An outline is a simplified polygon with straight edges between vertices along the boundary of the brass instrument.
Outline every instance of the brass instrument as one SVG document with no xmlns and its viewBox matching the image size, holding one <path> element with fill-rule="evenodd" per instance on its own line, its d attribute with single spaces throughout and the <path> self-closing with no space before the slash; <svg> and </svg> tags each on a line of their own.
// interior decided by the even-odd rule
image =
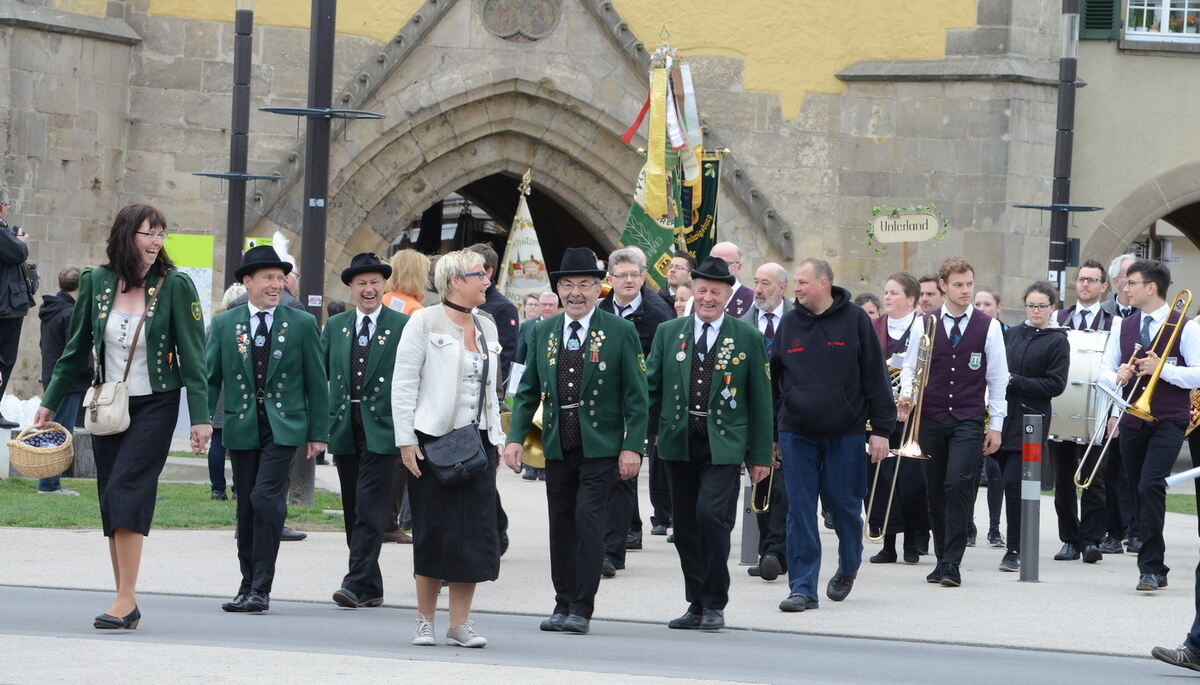
<svg viewBox="0 0 1200 685">
<path fill-rule="evenodd" d="M 1188 426 L 1185 433 L 1185 437 L 1189 436 L 1200 424 L 1200 389 L 1193 389 L 1190 393 L 1190 411 L 1189 409 L 1190 418 Z"/>
<path fill-rule="evenodd" d="M 913 405 L 901 439 L 901 447 L 890 452 L 898 459 L 894 472 L 883 521 L 878 536 L 872 536 L 870 523 L 879 475 L 882 469 L 882 462 L 877 464 L 870 491 L 868 495 L 866 516 L 867 524 L 864 528 L 866 538 L 871 541 L 881 541 L 885 536 L 893 505 L 896 488 L 902 458 L 927 459 L 918 442 L 925 387 L 928 383 L 937 323 L 937 317 L 931 316 L 926 318 L 924 333 L 918 342 L 918 353 L 912 388 L 912 399 Z M 898 395 L 899 378 L 897 374 L 892 378 L 894 393 Z"/>
<path fill-rule="evenodd" d="M 1111 414 L 1112 405 L 1121 406 L 1122 411 L 1118 418 L 1125 413 L 1148 422 L 1158 421 L 1150 412 L 1151 402 L 1162 372 L 1165 367 L 1169 352 L 1174 345 L 1186 321 L 1182 315 L 1190 308 L 1192 293 L 1185 289 L 1178 292 L 1172 300 L 1171 310 L 1180 314 L 1178 319 L 1172 323 L 1169 314 L 1157 332 L 1148 352 L 1156 355 L 1155 350 L 1163 350 L 1154 369 L 1148 377 L 1138 376 L 1127 396 L 1132 398 L 1137 392 L 1143 378 L 1148 378 L 1145 387 L 1136 401 L 1131 405 L 1115 397 L 1110 401 L 1108 409 L 1102 415 Z M 1077 487 L 1087 489 L 1091 485 L 1103 462 L 1113 438 L 1111 434 L 1104 442 L 1091 471 L 1087 478 L 1081 480 L 1083 471 L 1090 455 L 1107 425 L 1107 421 L 1098 421 L 1096 429 L 1075 473 L 1074 482 Z M 1140 344 L 1135 346 L 1132 355 L 1125 365 L 1132 365 L 1137 359 L 1141 349 Z M 1170 332 L 1165 345 L 1160 348 L 1159 344 L 1169 328 Z M 1195 407 L 1195 398 L 1193 393 L 1193 410 Z"/>
<path fill-rule="evenodd" d="M 889 377 L 894 402 L 898 404 L 899 402 L 901 386 L 900 381 L 901 371 L 903 370 L 888 366 Z"/>
<path fill-rule="evenodd" d="M 533 468 L 544 468 L 546 463 L 542 443 L 542 432 L 543 426 L 542 407 L 540 403 L 532 419 L 532 424 L 523 443 L 522 463 Z M 506 411 L 501 414 L 501 430 L 507 433 L 512 414 Z"/>
<path fill-rule="evenodd" d="M 773 458 L 771 469 L 768 478 L 763 479 L 757 483 L 754 483 L 751 490 L 751 508 L 754 513 L 760 514 L 769 512 L 772 504 L 772 499 L 771 494 L 775 473 L 777 469 Z M 763 504 L 759 506 L 758 489 L 760 484 L 766 483 L 767 491 L 766 496 L 762 499 Z"/>
</svg>

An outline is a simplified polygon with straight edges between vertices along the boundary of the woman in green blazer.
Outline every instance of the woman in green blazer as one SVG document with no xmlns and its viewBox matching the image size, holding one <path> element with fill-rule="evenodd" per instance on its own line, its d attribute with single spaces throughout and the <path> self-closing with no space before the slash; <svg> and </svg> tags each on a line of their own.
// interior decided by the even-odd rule
<svg viewBox="0 0 1200 685">
<path fill-rule="evenodd" d="M 136 628 L 140 618 L 135 592 L 144 538 L 149 532 L 154 511 L 158 478 L 164 466 L 178 415 L 181 387 L 186 387 L 191 418 L 191 448 L 198 454 L 203 453 L 211 435 L 205 368 L 203 316 L 198 295 L 191 278 L 176 269 L 163 248 L 167 224 L 160 211 L 146 205 L 128 205 L 114 219 L 107 245 L 108 264 L 83 270 L 66 347 L 56 365 L 33 424 L 39 427 L 46 425 L 92 353 L 95 359 L 95 383 L 123 380 L 128 359 L 129 428 L 121 433 L 93 437 L 100 511 L 116 580 L 117 598 L 110 608 L 93 620 L 96 629 Z"/>
</svg>

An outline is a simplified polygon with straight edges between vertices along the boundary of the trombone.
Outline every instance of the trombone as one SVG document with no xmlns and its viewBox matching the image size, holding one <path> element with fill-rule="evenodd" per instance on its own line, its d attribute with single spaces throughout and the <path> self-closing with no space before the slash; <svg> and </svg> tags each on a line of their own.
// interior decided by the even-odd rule
<svg viewBox="0 0 1200 685">
<path fill-rule="evenodd" d="M 1104 412 L 1097 416 L 1097 426 L 1073 477 L 1075 486 L 1085 490 L 1090 487 L 1103 462 L 1113 438 L 1112 433 L 1105 440 L 1090 472 L 1086 479 L 1082 478 L 1084 470 L 1094 446 L 1098 444 L 1108 423 L 1107 419 L 1115 405 L 1121 408 L 1120 416 L 1126 413 L 1147 422 L 1158 421 L 1151 413 L 1151 402 L 1169 355 L 1186 321 L 1182 315 L 1190 308 L 1192 293 L 1185 289 L 1178 292 L 1172 301 L 1171 310 L 1180 314 L 1174 322 L 1168 316 L 1159 329 L 1147 353 L 1154 355 L 1156 350 L 1161 350 L 1156 366 L 1149 376 L 1138 376 L 1126 397 L 1133 399 L 1137 394 L 1137 399 L 1131 404 L 1110 391 L 1111 398 Z M 1136 344 L 1126 365 L 1131 365 L 1137 360 L 1142 348 L 1140 344 Z M 1159 345 L 1167 329 L 1171 329 L 1164 347 Z M 1143 378 L 1148 378 L 1144 389 L 1138 394 Z"/>
<path fill-rule="evenodd" d="M 771 497 L 773 482 L 777 468 L 775 464 L 775 458 L 773 455 L 771 469 L 768 478 L 760 480 L 758 483 L 754 483 L 751 490 L 751 508 L 754 513 L 759 514 L 768 513 L 771 507 L 773 498 Z M 767 492 L 760 506 L 758 493 L 759 487 L 762 483 L 766 483 Z"/>
<path fill-rule="evenodd" d="M 925 330 L 918 342 L 918 354 L 912 387 L 913 405 L 901 439 L 900 447 L 889 452 L 898 458 L 893 475 L 883 521 L 878 536 L 872 536 L 870 521 L 883 462 L 877 464 L 867 502 L 865 536 L 870 541 L 875 542 L 880 541 L 885 537 L 893 505 L 901 462 L 900 458 L 927 459 L 918 441 L 925 388 L 929 379 L 937 317 L 927 316 L 925 324 Z"/>
</svg>

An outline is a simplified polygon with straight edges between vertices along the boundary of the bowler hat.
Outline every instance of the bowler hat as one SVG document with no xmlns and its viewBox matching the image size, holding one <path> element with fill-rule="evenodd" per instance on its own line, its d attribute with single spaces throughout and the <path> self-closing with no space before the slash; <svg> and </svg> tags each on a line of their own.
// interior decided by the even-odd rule
<svg viewBox="0 0 1200 685">
<path fill-rule="evenodd" d="M 561 277 L 568 276 L 593 276 L 599 279 L 604 277 L 605 271 L 597 266 L 597 259 L 595 254 L 590 248 L 582 247 L 572 247 L 565 250 L 558 271 L 550 272 L 549 276 L 552 282 L 556 284 Z"/>
<path fill-rule="evenodd" d="M 356 276 L 363 273 L 380 273 L 385 280 L 392 275 L 392 267 L 384 262 L 374 253 L 359 253 L 353 257 L 349 268 L 342 270 L 341 279 L 344 284 L 349 285 L 350 281 Z"/>
<path fill-rule="evenodd" d="M 722 282 L 732 286 L 737 282 L 736 278 L 729 270 L 728 263 L 724 260 L 720 258 L 709 256 L 704 259 L 699 265 L 690 271 L 692 279 L 701 279 Z"/>
<path fill-rule="evenodd" d="M 292 271 L 292 264 L 281 260 L 273 247 L 269 245 L 258 245 L 244 253 L 242 265 L 235 271 L 235 279 L 240 282 L 246 276 L 254 274 L 258 270 L 266 268 L 281 268 L 285 275 Z"/>
</svg>

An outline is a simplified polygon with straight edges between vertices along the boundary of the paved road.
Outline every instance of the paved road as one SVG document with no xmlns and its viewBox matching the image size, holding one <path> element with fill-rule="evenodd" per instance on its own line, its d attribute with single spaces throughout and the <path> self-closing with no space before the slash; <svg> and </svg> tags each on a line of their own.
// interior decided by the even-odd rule
<svg viewBox="0 0 1200 685">
<path fill-rule="evenodd" d="M 1022 650 L 978 648 L 907 642 L 823 637 L 739 630 L 713 634 L 672 631 L 660 625 L 626 622 L 594 622 L 591 636 L 540 633 L 537 628 L 539 616 L 476 614 L 476 627 L 491 640 L 488 649 L 422 648 L 408 645 L 414 611 L 396 608 L 344 610 L 325 603 L 273 602 L 271 611 L 263 615 L 231 615 L 219 611 L 220 599 L 166 595 L 142 595 L 143 622 L 137 631 L 99 632 L 90 627 L 90 617 L 104 609 L 111 596 L 107 593 L 0 586 L 0 606 L 4 607 L 0 639 L 47 638 L 88 641 L 115 640 L 126 646 L 139 643 L 183 649 L 210 647 L 259 651 L 287 660 L 287 653 L 365 657 L 439 662 L 630 674 L 648 676 L 781 683 L 832 682 L 849 683 L 969 681 L 974 685 L 989 683 L 1144 683 L 1188 674 L 1150 660 Z M 42 660 L 48 667 L 64 653 L 52 640 L 44 640 L 46 655 L 30 654 L 24 641 L 25 662 Z M 159 682 L 178 681 L 206 673 L 206 664 L 193 661 L 195 673 L 165 672 Z M 445 633 L 446 614 L 439 613 L 438 637 Z M 0 682 L 7 682 L 5 667 L 0 664 Z"/>
</svg>

